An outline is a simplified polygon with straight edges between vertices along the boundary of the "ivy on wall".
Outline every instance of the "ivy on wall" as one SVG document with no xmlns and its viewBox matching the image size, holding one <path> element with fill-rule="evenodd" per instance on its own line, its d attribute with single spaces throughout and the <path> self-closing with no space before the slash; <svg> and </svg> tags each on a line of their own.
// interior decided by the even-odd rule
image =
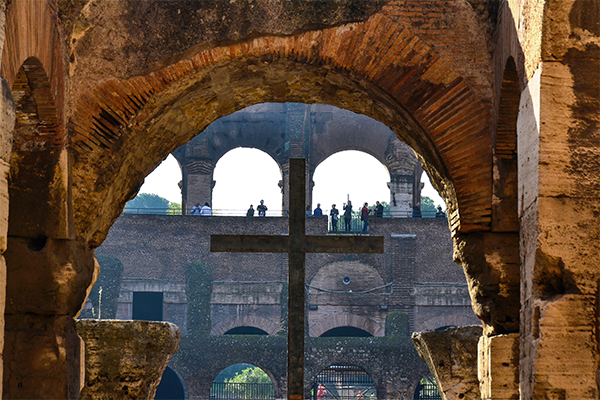
<svg viewBox="0 0 600 400">
<path fill-rule="evenodd" d="M 212 271 L 210 267 L 204 264 L 196 262 L 188 264 L 185 269 L 187 306 L 187 324 L 189 332 L 188 338 L 199 338 L 209 336 L 211 328 L 210 309 L 210 302 L 212 291 Z"/>
</svg>

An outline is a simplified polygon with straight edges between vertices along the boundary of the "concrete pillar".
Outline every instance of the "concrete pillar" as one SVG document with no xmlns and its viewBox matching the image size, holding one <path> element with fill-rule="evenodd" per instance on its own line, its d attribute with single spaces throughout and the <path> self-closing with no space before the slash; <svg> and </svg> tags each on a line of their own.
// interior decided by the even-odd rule
<svg viewBox="0 0 600 400">
<path fill-rule="evenodd" d="M 412 215 L 413 199 L 414 195 L 413 191 L 414 181 L 413 175 L 392 173 L 390 175 L 390 181 L 388 184 L 390 191 L 390 213 L 392 217 L 400 217 L 404 218 Z"/>
</svg>

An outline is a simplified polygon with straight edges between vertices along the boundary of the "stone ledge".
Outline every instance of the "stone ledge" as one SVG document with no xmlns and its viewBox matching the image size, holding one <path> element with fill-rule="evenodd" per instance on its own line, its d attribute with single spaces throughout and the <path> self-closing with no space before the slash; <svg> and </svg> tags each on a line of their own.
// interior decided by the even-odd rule
<svg viewBox="0 0 600 400">
<path fill-rule="evenodd" d="M 179 349 L 180 331 L 176 325 L 166 322 L 105 320 L 77 320 L 77 330 L 85 344 L 85 385 L 81 392 L 81 399 L 153 399 L 158 385 L 171 355 Z"/>
</svg>

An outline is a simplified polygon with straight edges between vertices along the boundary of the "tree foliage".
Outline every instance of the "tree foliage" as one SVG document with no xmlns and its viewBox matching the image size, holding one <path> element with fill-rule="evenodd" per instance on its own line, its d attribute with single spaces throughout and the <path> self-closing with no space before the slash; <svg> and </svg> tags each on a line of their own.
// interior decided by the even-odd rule
<svg viewBox="0 0 600 400">
<path fill-rule="evenodd" d="M 126 205 L 126 207 L 131 208 L 146 208 L 161 209 L 165 209 L 169 208 L 170 201 L 156 194 L 142 193 L 137 195 L 134 199 L 130 200 Z"/>
<path fill-rule="evenodd" d="M 237 373 L 233 378 L 227 379 L 224 381 L 227 383 L 272 383 L 268 375 L 261 369 L 253 366 L 242 370 L 241 373 Z"/>
<path fill-rule="evenodd" d="M 433 200 L 430 198 L 426 196 L 422 196 L 421 199 L 421 210 L 422 212 L 431 213 L 431 212 L 435 213 L 437 210 Z"/>
</svg>

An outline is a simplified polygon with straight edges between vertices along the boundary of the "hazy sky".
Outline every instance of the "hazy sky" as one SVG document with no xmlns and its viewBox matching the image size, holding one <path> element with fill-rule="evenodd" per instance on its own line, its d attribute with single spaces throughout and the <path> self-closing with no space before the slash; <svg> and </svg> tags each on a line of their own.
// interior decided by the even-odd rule
<svg viewBox="0 0 600 400">
<path fill-rule="evenodd" d="M 281 179 L 281 174 L 275 161 L 265 153 L 257 149 L 237 148 L 228 152 L 218 161 L 214 173 L 215 186 L 213 192 L 212 207 L 216 209 L 245 210 L 252 204 L 256 207 L 260 200 L 264 199 L 267 206 L 272 210 L 281 208 L 282 195 L 278 183 Z M 339 209 L 349 195 L 354 204 L 374 204 L 376 200 L 389 202 L 390 193 L 387 185 L 389 174 L 386 168 L 380 162 L 370 155 L 359 151 L 343 151 L 329 157 L 317 167 L 314 176 L 313 201 L 312 208 L 321 202 L 321 208 L 327 210 L 335 203 Z M 177 183 L 181 180 L 181 172 L 176 160 L 170 156 L 147 177 L 139 193 L 153 193 L 177 203 L 181 203 L 181 193 Z M 431 197 L 436 205 L 441 204 L 445 210 L 445 203 L 431 185 L 427 176 L 424 172 L 421 180 L 426 184 L 421 195 Z M 196 199 L 203 204 L 210 199 Z"/>
</svg>

